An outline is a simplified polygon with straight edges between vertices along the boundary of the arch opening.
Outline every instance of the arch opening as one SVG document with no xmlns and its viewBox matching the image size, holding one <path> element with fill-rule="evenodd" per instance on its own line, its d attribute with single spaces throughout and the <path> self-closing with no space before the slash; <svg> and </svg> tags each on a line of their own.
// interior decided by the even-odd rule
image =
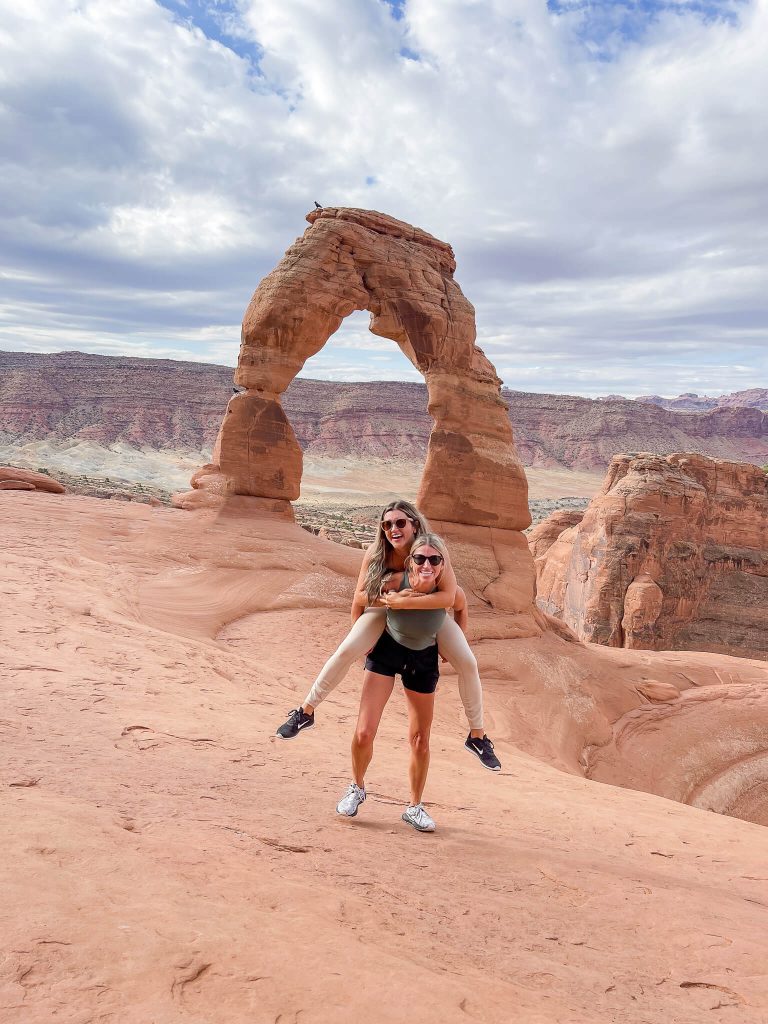
<svg viewBox="0 0 768 1024">
<path fill-rule="evenodd" d="M 302 450 L 303 464 L 298 503 L 313 525 L 321 523 L 323 508 L 342 518 L 353 508 L 366 507 L 369 512 L 400 496 L 415 502 L 433 423 L 427 408 L 427 395 L 423 377 L 395 344 L 370 333 L 368 311 L 356 311 L 349 315 L 321 351 L 309 358 L 282 397 L 282 405 Z"/>
</svg>

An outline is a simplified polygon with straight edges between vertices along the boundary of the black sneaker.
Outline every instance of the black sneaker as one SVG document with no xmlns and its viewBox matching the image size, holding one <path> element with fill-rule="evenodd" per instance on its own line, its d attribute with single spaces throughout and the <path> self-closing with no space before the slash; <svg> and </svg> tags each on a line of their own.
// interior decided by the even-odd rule
<svg viewBox="0 0 768 1024">
<path fill-rule="evenodd" d="M 275 735 L 284 739 L 288 739 L 295 738 L 301 731 L 314 725 L 314 715 L 308 715 L 300 708 L 291 711 L 286 722 L 278 728 Z"/>
<path fill-rule="evenodd" d="M 469 734 L 464 744 L 465 748 L 478 757 L 484 767 L 492 771 L 501 771 L 501 764 L 494 752 L 494 745 L 485 733 L 482 738 L 474 738 Z"/>
</svg>

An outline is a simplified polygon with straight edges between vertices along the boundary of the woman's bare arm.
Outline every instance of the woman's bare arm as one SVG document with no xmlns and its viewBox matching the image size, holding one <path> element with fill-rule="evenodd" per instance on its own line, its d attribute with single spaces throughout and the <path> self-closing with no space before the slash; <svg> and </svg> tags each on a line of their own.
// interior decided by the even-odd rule
<svg viewBox="0 0 768 1024">
<path fill-rule="evenodd" d="M 420 610 L 443 609 L 448 609 L 453 606 L 454 598 L 449 592 L 436 590 L 428 594 L 424 594 L 408 589 L 393 593 L 384 594 L 382 601 L 388 607 L 399 610 L 408 609 Z"/>
<path fill-rule="evenodd" d="M 368 604 L 367 594 L 364 588 L 365 577 L 372 557 L 373 549 L 373 545 L 370 545 L 366 551 L 364 556 L 356 585 L 351 608 L 351 618 L 353 625 L 364 612 Z"/>
</svg>

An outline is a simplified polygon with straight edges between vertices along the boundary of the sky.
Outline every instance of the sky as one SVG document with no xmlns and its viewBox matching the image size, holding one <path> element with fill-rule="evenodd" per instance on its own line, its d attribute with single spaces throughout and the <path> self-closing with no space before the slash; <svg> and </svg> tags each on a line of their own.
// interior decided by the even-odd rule
<svg viewBox="0 0 768 1024">
<path fill-rule="evenodd" d="M 0 349 L 37 352 L 71 350 L 236 364 L 242 315 L 257 284 L 307 226 L 304 217 L 314 204 L 365 207 L 411 222 L 453 245 L 457 260 L 456 279 L 476 309 L 478 342 L 511 389 L 588 395 L 713 394 L 768 384 L 768 0 L 304 0 L 0 0 Z M 395 343 L 369 334 L 366 313 L 355 313 L 303 369 L 304 376 L 337 380 L 420 379 Z"/>
</svg>

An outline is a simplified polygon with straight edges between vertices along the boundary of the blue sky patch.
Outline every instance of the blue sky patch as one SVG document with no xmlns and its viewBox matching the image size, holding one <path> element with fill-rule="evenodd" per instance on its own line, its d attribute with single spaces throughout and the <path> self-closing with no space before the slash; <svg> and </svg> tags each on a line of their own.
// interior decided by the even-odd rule
<svg viewBox="0 0 768 1024">
<path fill-rule="evenodd" d="M 738 8 L 746 4 L 748 0 L 658 0 L 547 0 L 548 10 L 557 15 L 572 17 L 579 22 L 575 33 L 596 60 L 610 60 L 623 45 L 643 41 L 648 29 L 664 15 L 695 15 L 704 22 L 725 21 L 735 25 L 738 20 Z"/>
<path fill-rule="evenodd" d="M 405 13 L 405 6 L 406 0 L 382 0 L 391 10 L 392 16 L 397 20 L 403 20 Z"/>
<path fill-rule="evenodd" d="M 155 0 L 159 5 L 172 13 L 178 22 L 185 25 L 193 25 L 202 31 L 207 38 L 219 43 L 250 63 L 256 73 L 260 74 L 258 65 L 262 54 L 260 47 L 236 32 L 234 27 L 240 16 L 234 0 Z"/>
</svg>

